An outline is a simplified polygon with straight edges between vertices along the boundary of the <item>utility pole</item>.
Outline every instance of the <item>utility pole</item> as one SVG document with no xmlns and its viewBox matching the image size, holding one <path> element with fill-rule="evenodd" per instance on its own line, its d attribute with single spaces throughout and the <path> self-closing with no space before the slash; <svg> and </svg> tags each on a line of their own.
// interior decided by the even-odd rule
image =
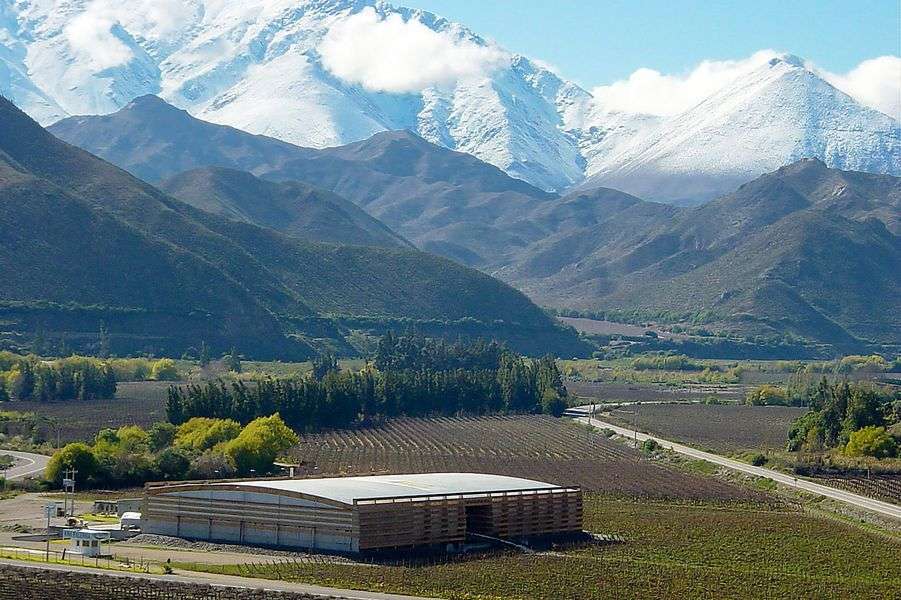
<svg viewBox="0 0 901 600">
<path fill-rule="evenodd" d="M 74 517 L 75 492 L 75 477 L 77 473 L 77 470 L 73 468 L 67 468 L 64 472 L 63 486 L 64 488 L 64 512 L 66 517 Z M 71 511 L 69 507 L 69 496 L 71 492 Z"/>
<path fill-rule="evenodd" d="M 638 445 L 637 440 L 638 426 L 640 422 L 640 409 L 641 403 L 639 400 L 636 404 L 635 419 L 636 417 L 635 423 L 633 427 L 634 437 L 634 442 L 637 448 Z"/>
<path fill-rule="evenodd" d="M 46 533 L 45 558 L 45 562 L 49 562 L 50 542 L 50 529 L 51 515 L 55 513 L 57 505 L 54 503 L 45 506 L 46 522 Z"/>
</svg>

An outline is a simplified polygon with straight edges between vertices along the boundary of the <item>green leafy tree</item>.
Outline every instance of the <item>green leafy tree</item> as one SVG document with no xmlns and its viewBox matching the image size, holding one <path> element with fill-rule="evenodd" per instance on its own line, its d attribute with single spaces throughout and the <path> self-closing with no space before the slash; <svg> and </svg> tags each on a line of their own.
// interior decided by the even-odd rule
<svg viewBox="0 0 901 600">
<path fill-rule="evenodd" d="M 534 364 L 536 381 L 540 392 L 551 389 L 561 396 L 566 396 L 567 392 L 563 382 L 562 375 L 553 356 L 547 354 Z"/>
<path fill-rule="evenodd" d="M 172 445 L 174 441 L 177 430 L 176 425 L 166 422 L 156 422 L 150 428 L 148 432 L 150 450 L 154 452 L 158 452 Z"/>
<path fill-rule="evenodd" d="M 166 358 L 153 362 L 150 373 L 150 378 L 159 381 L 177 381 L 180 377 L 174 360 Z"/>
<path fill-rule="evenodd" d="M 867 456 L 879 459 L 893 457 L 897 452 L 897 445 L 894 439 L 889 435 L 884 427 L 868 426 L 851 433 L 843 452 L 849 456 Z"/>
<path fill-rule="evenodd" d="M 34 363 L 30 360 L 23 360 L 13 368 L 9 376 L 9 380 L 10 392 L 13 398 L 20 400 L 31 400 L 34 394 L 35 380 Z"/>
<path fill-rule="evenodd" d="M 98 432 L 94 439 L 93 452 L 98 459 L 103 459 L 104 457 L 113 456 L 117 454 L 119 450 L 119 444 L 120 442 L 117 430 L 106 428 Z"/>
<path fill-rule="evenodd" d="M 822 410 L 832 402 L 832 390 L 825 376 L 820 380 L 808 401 L 809 406 L 811 410 L 818 411 Z"/>
<path fill-rule="evenodd" d="M 843 423 L 843 429 L 848 432 L 855 431 L 868 426 L 883 426 L 883 418 L 882 403 L 879 396 L 874 389 L 861 386 L 856 386 L 851 393 L 847 406 Z"/>
<path fill-rule="evenodd" d="M 200 451 L 212 448 L 218 444 L 238 437 L 242 430 L 239 422 L 229 419 L 218 419 L 202 417 L 194 417 L 179 426 L 175 434 L 174 443 L 175 447 L 196 451 Z"/>
<path fill-rule="evenodd" d="M 185 478 L 191 466 L 191 462 L 189 456 L 183 451 L 176 448 L 166 448 L 156 457 L 155 464 L 156 471 L 160 473 L 164 479 L 180 480 Z"/>
<path fill-rule="evenodd" d="M 98 356 L 104 359 L 110 357 L 110 347 L 111 343 L 109 333 L 105 323 L 101 323 L 99 334 L 99 341 Z"/>
<path fill-rule="evenodd" d="M 529 372 L 522 358 L 517 356 L 507 355 L 502 358 L 498 373 L 498 379 L 500 384 L 502 397 L 506 410 L 513 412 L 535 412 L 537 400 L 534 380 L 529 376 Z"/>
<path fill-rule="evenodd" d="M 138 426 L 134 425 L 120 427 L 117 431 L 119 449 L 120 453 L 127 453 L 131 454 L 144 453 L 149 452 L 150 442 L 150 436 L 145 430 Z"/>
<path fill-rule="evenodd" d="M 819 439 L 822 444 L 822 426 L 821 422 L 822 416 L 820 412 L 810 411 L 793 422 L 789 430 L 788 439 L 788 450 L 794 452 L 806 449 L 810 441 Z"/>
<path fill-rule="evenodd" d="M 180 425 L 186 421 L 188 417 L 186 414 L 186 403 L 184 395 L 180 389 L 176 387 L 170 387 L 167 392 L 166 413 L 168 421 L 174 425 Z"/>
<path fill-rule="evenodd" d="M 208 366 L 210 362 L 210 356 L 209 349 L 205 341 L 202 341 L 199 354 L 199 366 L 203 368 Z"/>
<path fill-rule="evenodd" d="M 221 450 L 217 449 L 211 449 L 204 452 L 192 460 L 188 473 L 189 477 L 196 479 L 220 479 L 234 477 L 237 473 L 234 464 L 230 457 Z"/>
<path fill-rule="evenodd" d="M 848 405 L 851 399 L 851 386 L 848 380 L 844 379 L 834 388 L 833 393 L 834 403 L 836 410 L 839 414 L 845 414 Z"/>
<path fill-rule="evenodd" d="M 789 403 L 786 391 L 779 387 L 767 384 L 764 384 L 754 389 L 747 394 L 745 401 L 746 404 L 754 406 L 786 405 Z"/>
<path fill-rule="evenodd" d="M 641 444 L 640 449 L 643 454 L 649 456 L 661 451 L 662 447 L 660 445 L 656 440 L 652 439 L 647 439 Z"/>
<path fill-rule="evenodd" d="M 541 400 L 542 412 L 557 417 L 562 416 L 567 407 L 567 403 L 565 399 L 559 395 L 557 391 L 549 388 L 544 391 Z"/>
<path fill-rule="evenodd" d="M 103 430 L 96 436 L 92 450 L 98 464 L 96 479 L 100 483 L 111 486 L 130 485 L 139 485 L 151 478 L 154 471 L 153 459 L 149 452 L 149 434 L 138 426 L 123 426 L 117 430 L 107 429 Z"/>
<path fill-rule="evenodd" d="M 231 350 L 228 354 L 223 356 L 223 366 L 230 372 L 238 373 L 242 372 L 242 364 L 239 356 L 235 348 L 233 346 Z"/>
<path fill-rule="evenodd" d="M 77 472 L 77 478 L 82 481 L 88 481 L 96 476 L 98 469 L 98 461 L 92 450 L 86 443 L 71 443 L 56 452 L 51 458 L 45 470 L 44 478 L 54 484 L 61 485 L 65 469 L 74 468 Z"/>
<path fill-rule="evenodd" d="M 243 381 L 218 380 L 169 388 L 166 414 L 171 423 L 180 424 L 193 417 L 228 418 L 245 424 L 258 417 L 280 413 L 287 424 L 298 430 L 310 431 L 325 427 L 344 427 L 358 421 L 381 417 L 497 412 L 535 413 L 544 410 L 559 412 L 567 398 L 561 375 L 552 356 L 529 362 L 496 344 L 483 342 L 450 344 L 413 335 L 397 337 L 390 333 L 381 339 L 379 354 L 375 362 L 359 372 L 330 370 L 320 379 L 309 377 L 301 379 L 258 378 L 252 386 Z"/>
<path fill-rule="evenodd" d="M 326 352 L 314 358 L 312 362 L 313 371 L 312 372 L 314 378 L 321 381 L 327 374 L 334 371 L 339 371 L 338 362 L 336 356 L 330 352 Z"/>
<path fill-rule="evenodd" d="M 239 473 L 247 474 L 253 471 L 264 473 L 271 470 L 272 464 L 278 455 L 300 442 L 297 435 L 285 424 L 278 413 L 267 417 L 259 417 L 246 426 L 239 436 L 227 444 L 225 449 L 227 454 L 231 457 Z"/>
</svg>

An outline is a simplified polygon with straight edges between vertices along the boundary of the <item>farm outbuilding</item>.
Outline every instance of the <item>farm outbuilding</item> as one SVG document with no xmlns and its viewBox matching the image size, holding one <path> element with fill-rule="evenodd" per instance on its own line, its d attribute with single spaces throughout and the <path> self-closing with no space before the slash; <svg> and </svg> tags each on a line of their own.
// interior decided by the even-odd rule
<svg viewBox="0 0 901 600">
<path fill-rule="evenodd" d="M 582 490 L 519 478 L 475 473 L 430 473 L 424 474 L 166 484 L 149 484 L 145 491 L 142 530 L 146 533 L 242 544 L 305 548 L 344 552 L 431 545 L 463 544 L 469 538 L 484 536 L 504 539 L 582 531 Z"/>
</svg>

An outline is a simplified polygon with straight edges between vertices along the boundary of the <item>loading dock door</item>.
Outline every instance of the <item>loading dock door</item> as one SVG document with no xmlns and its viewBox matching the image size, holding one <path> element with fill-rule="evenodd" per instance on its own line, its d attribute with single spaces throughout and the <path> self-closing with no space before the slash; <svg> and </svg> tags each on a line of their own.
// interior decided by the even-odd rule
<svg viewBox="0 0 901 600">
<path fill-rule="evenodd" d="M 484 505 L 472 505 L 466 506 L 466 532 L 484 535 L 493 535 L 494 528 L 492 523 L 491 514 L 491 506 L 486 504 Z"/>
</svg>

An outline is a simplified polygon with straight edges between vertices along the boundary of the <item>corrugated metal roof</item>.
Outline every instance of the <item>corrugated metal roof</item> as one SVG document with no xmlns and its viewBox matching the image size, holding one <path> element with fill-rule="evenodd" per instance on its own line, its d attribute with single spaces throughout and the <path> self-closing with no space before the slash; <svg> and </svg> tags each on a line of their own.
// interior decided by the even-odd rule
<svg viewBox="0 0 901 600">
<path fill-rule="evenodd" d="M 263 480 L 248 480 L 236 484 L 242 487 L 251 487 L 301 493 L 324 498 L 352 505 L 355 500 L 399 498 L 428 495 L 451 495 L 538 490 L 560 487 L 549 483 L 513 477 L 475 473 L 428 473 L 420 474 L 365 476 L 309 479 Z M 212 487 L 220 485 L 234 486 L 237 482 L 208 484 Z"/>
</svg>

